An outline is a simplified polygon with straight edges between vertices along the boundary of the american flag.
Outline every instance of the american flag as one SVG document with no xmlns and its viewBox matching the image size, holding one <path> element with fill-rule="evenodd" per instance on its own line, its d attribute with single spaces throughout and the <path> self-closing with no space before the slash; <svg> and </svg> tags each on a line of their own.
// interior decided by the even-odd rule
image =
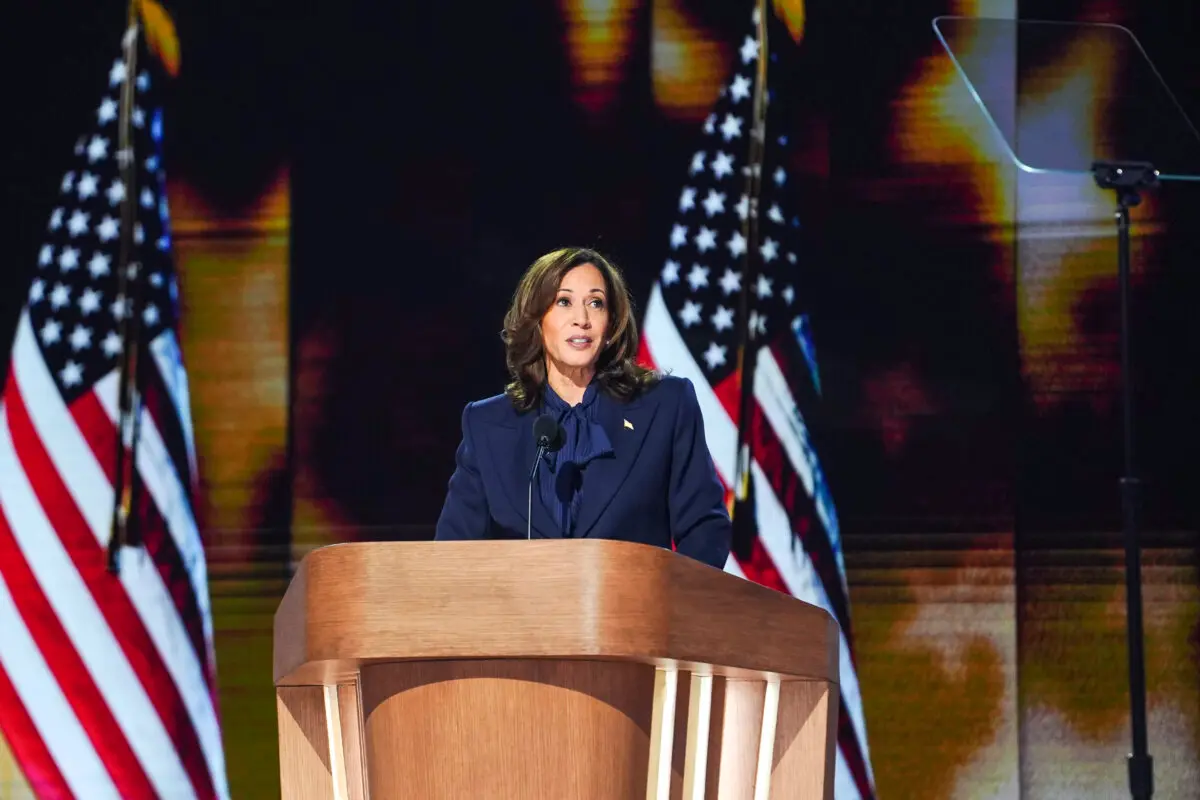
<svg viewBox="0 0 1200 800">
<path fill-rule="evenodd" d="M 0 403 L 0 728 L 31 789 L 39 798 L 228 798 L 216 693 L 212 633 L 205 559 L 195 515 L 196 464 L 186 377 L 178 342 L 178 289 L 173 265 L 163 170 L 159 72 L 127 67 L 150 59 L 131 28 L 121 56 L 112 64 L 86 134 L 79 138 L 46 229 L 29 292 L 19 320 Z M 141 315 L 143 380 L 135 464 L 138 479 L 131 512 L 136 547 L 121 548 L 115 573 L 107 568 L 116 469 L 119 367 L 124 346 L 120 321 L 135 310 Z M 145 284 L 140 305 L 123 295 L 117 275 L 125 203 L 136 209 L 128 276 Z M 136 180 L 126 187 L 120 166 L 118 125 L 122 88 L 131 80 L 128 130 Z M 147 58 L 126 60 L 134 46 Z"/>
<path fill-rule="evenodd" d="M 840 702 L 835 788 L 838 800 L 874 797 L 874 781 L 852 645 L 848 598 L 836 511 L 804 418 L 820 398 L 819 374 L 803 298 L 804 253 L 799 246 L 800 222 L 793 213 L 786 159 L 787 137 L 775 130 L 785 98 L 778 91 L 787 64 L 780 56 L 795 43 L 771 13 L 760 32 L 758 11 L 753 12 L 751 29 L 735 53 L 735 71 L 706 122 L 679 195 L 665 260 L 645 310 L 641 359 L 646 363 L 692 380 L 700 400 L 708 443 L 718 471 L 731 494 L 742 497 L 733 510 L 736 542 L 726 570 L 827 609 L 841 625 Z M 771 42 L 766 107 L 760 162 L 750 156 L 756 128 L 754 102 L 764 35 Z M 758 168 L 758 198 L 752 198 L 748 179 Z M 745 225 L 757 207 L 757 231 Z"/>
</svg>

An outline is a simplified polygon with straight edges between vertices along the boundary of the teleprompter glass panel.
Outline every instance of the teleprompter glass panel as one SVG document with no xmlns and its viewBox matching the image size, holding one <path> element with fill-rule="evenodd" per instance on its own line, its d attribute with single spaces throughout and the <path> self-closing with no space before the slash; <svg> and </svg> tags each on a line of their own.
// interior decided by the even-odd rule
<svg viewBox="0 0 1200 800">
<path fill-rule="evenodd" d="M 983 112 L 1004 142 L 1014 162 L 1027 172 L 1091 174 L 1094 162 L 1149 162 L 1159 173 L 1160 180 L 1200 180 L 1200 135 L 1132 32 L 1118 25 L 943 16 L 933 19 L 933 28 Z"/>
</svg>

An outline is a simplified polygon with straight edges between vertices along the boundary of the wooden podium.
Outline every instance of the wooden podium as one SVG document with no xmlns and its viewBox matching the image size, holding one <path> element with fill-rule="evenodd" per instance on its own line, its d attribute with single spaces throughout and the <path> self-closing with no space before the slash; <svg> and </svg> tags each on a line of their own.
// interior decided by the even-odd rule
<svg viewBox="0 0 1200 800">
<path fill-rule="evenodd" d="M 319 549 L 304 558 L 275 615 L 273 650 L 283 799 L 404 800 L 423 798 L 670 798 L 738 800 L 832 798 L 838 695 L 839 630 L 832 616 L 813 606 L 663 549 L 617 541 L 567 540 L 339 544 Z"/>
</svg>

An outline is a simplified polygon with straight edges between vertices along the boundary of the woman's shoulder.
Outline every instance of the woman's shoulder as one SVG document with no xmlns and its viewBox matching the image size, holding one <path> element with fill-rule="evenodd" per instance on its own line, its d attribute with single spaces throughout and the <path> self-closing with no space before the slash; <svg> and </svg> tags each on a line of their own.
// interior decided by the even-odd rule
<svg viewBox="0 0 1200 800">
<path fill-rule="evenodd" d="M 507 418 L 513 416 L 516 412 L 510 398 L 504 392 L 492 396 L 472 401 L 467 404 L 465 412 L 472 417 L 487 420 Z"/>
<path fill-rule="evenodd" d="M 486 397 L 467 403 L 467 409 L 474 413 L 487 414 L 501 414 L 506 412 L 512 414 L 512 401 L 503 391 L 498 394 L 490 397 Z"/>
<path fill-rule="evenodd" d="M 644 389 L 642 398 L 651 399 L 655 402 L 676 404 L 680 402 L 685 402 L 690 398 L 694 398 L 695 392 L 692 381 L 688 378 L 662 373 L 658 373 L 652 383 Z"/>
</svg>

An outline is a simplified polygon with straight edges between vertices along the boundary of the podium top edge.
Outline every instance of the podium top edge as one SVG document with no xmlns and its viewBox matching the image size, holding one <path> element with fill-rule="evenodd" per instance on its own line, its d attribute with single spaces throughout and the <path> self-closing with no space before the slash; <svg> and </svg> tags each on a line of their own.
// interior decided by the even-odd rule
<svg viewBox="0 0 1200 800">
<path fill-rule="evenodd" d="M 496 658 L 588 658 L 656 663 L 674 661 L 837 681 L 840 631 L 832 616 L 821 608 L 670 551 L 649 545 L 613 540 L 573 540 L 338 543 L 317 549 L 304 556 L 275 616 L 274 682 L 297 682 L 303 673 L 337 664 L 339 670 L 378 661 Z"/>
</svg>

